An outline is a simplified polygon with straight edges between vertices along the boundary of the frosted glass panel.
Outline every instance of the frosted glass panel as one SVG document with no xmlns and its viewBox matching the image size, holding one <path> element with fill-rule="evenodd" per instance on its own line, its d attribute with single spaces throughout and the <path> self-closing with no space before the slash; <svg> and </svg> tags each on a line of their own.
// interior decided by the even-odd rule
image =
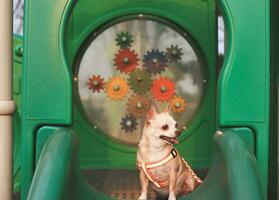
<svg viewBox="0 0 279 200">
<path fill-rule="evenodd" d="M 129 145 L 135 145 L 140 141 L 145 114 L 152 103 L 160 112 L 169 102 L 172 107 L 172 112 L 181 127 L 185 125 L 189 126 L 200 105 L 201 100 L 203 93 L 203 76 L 201 62 L 189 42 L 178 32 L 162 23 L 150 20 L 140 20 L 136 19 L 119 23 L 109 27 L 93 39 L 82 56 L 79 66 L 78 77 L 78 92 L 81 103 L 87 118 L 93 127 L 97 126 L 104 134 L 116 141 Z"/>
</svg>

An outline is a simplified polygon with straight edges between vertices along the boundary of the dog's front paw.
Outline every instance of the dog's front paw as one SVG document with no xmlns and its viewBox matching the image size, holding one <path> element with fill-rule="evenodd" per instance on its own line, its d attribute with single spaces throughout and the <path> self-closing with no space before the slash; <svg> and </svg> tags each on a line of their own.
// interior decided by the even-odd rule
<svg viewBox="0 0 279 200">
<path fill-rule="evenodd" d="M 139 198 L 137 199 L 140 200 L 147 200 L 147 193 L 146 192 L 142 192 Z"/>
<path fill-rule="evenodd" d="M 169 193 L 169 197 L 168 200 L 176 200 L 176 197 L 174 193 Z"/>
</svg>

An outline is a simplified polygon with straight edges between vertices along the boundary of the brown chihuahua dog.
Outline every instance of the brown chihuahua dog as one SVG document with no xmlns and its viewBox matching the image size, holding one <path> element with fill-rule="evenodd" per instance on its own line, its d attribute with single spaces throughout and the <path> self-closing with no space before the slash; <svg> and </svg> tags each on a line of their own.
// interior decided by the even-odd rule
<svg viewBox="0 0 279 200">
<path fill-rule="evenodd" d="M 178 143 L 177 137 L 182 133 L 177 128 L 177 124 L 173 117 L 169 113 L 169 106 L 161 113 L 157 113 L 156 109 L 152 106 L 146 117 L 146 121 L 143 130 L 143 134 L 138 146 L 137 157 L 137 165 L 140 172 L 141 194 L 138 200 L 147 200 L 147 192 L 149 181 L 152 185 L 152 188 L 162 196 L 168 196 L 168 200 L 176 200 L 176 196 L 189 193 L 202 183 L 202 182 L 193 171 L 187 163 L 174 148 L 173 145 Z"/>
</svg>

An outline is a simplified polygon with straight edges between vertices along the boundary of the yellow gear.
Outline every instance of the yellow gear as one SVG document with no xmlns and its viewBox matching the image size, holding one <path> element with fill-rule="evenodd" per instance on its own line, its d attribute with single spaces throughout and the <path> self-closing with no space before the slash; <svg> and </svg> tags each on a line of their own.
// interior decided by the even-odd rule
<svg viewBox="0 0 279 200">
<path fill-rule="evenodd" d="M 171 110 L 174 112 L 179 113 L 183 112 L 184 111 L 186 106 L 186 102 L 183 98 L 176 96 L 174 96 L 170 101 Z"/>
<path fill-rule="evenodd" d="M 113 100 L 119 100 L 123 99 L 126 95 L 129 89 L 129 87 L 127 83 L 123 78 L 119 77 L 112 77 L 107 83 L 105 88 L 107 96 Z"/>
</svg>

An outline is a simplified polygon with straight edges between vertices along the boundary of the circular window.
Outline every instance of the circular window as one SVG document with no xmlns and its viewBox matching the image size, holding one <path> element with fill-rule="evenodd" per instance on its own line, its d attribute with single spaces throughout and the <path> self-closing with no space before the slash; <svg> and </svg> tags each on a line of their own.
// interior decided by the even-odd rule
<svg viewBox="0 0 279 200">
<path fill-rule="evenodd" d="M 136 145 L 140 139 L 146 113 L 152 103 L 160 111 L 170 104 L 173 115 L 181 126 L 188 125 L 199 108 L 203 92 L 203 83 L 202 63 L 190 41 L 186 34 L 162 21 L 155 21 L 151 19 L 131 19 L 108 26 L 93 38 L 85 50 L 80 60 L 78 68 L 78 92 L 81 104 L 87 119 L 94 127 L 96 126 L 106 135 L 116 141 L 129 145 Z"/>
</svg>

